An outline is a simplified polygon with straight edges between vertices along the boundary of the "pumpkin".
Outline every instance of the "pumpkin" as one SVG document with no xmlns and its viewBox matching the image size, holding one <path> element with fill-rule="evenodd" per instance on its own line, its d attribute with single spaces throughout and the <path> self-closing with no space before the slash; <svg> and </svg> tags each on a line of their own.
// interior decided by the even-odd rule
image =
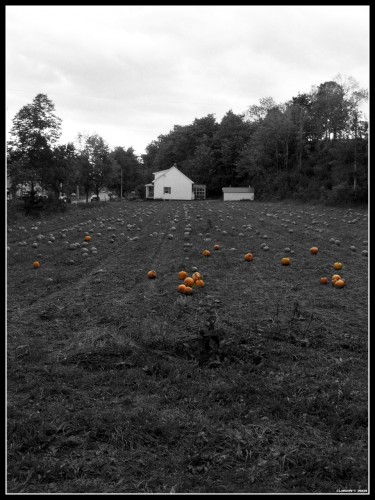
<svg viewBox="0 0 375 500">
<path fill-rule="evenodd" d="M 218 244 L 215 244 L 213 248 L 215 249 L 213 250 L 219 250 L 219 248 L 220 248 Z"/>
<path fill-rule="evenodd" d="M 341 279 L 337 279 L 339 280 L 335 280 L 333 284 L 334 284 L 335 287 L 337 287 L 341 288 L 345 286 L 345 280 Z"/>
<path fill-rule="evenodd" d="M 281 259 L 281 263 L 283 266 L 287 266 L 291 264 L 291 259 L 289 257 L 285 257 Z"/>
<path fill-rule="evenodd" d="M 252 253 L 247 253 L 246 255 L 245 253 L 244 259 L 247 261 L 251 261 L 253 260 L 253 256 Z"/>
<path fill-rule="evenodd" d="M 84 241 L 89 242 L 91 241 L 91 236 L 87 235 L 86 237 L 85 235 Z"/>
<path fill-rule="evenodd" d="M 197 271 L 193 273 L 192 276 L 192 277 L 194 281 L 195 282 L 200 279 L 202 278 L 201 274 Z"/>
<path fill-rule="evenodd" d="M 40 267 L 40 265 L 38 261 L 34 261 L 33 263 L 33 267 L 36 269 Z"/>
<path fill-rule="evenodd" d="M 333 264 L 333 268 L 337 270 L 341 270 L 343 266 L 344 265 L 340 262 L 336 262 Z"/>
<path fill-rule="evenodd" d="M 185 289 L 184 293 L 189 295 L 190 294 L 194 293 L 193 292 L 193 290 L 190 286 L 186 286 Z"/>
<path fill-rule="evenodd" d="M 321 279 L 320 277 L 320 283 L 322 284 L 326 284 L 328 283 L 328 279 L 326 277 L 322 277 Z"/>
<path fill-rule="evenodd" d="M 318 252 L 318 248 L 316 247 L 311 247 L 310 249 L 310 253 L 313 254 L 317 254 Z"/>
<path fill-rule="evenodd" d="M 147 275 L 149 279 L 155 279 L 156 277 L 156 272 L 153 270 L 152 270 L 148 272 Z"/>
<path fill-rule="evenodd" d="M 336 274 L 332 276 L 331 281 L 332 285 L 334 286 L 336 282 L 337 281 L 342 279 L 340 275 Z"/>
<path fill-rule="evenodd" d="M 185 271 L 180 271 L 178 275 L 178 276 L 180 280 L 184 280 L 187 276 L 187 272 Z"/>
<path fill-rule="evenodd" d="M 209 257 L 211 255 L 209 250 L 206 249 L 202 252 L 204 256 Z"/>
<path fill-rule="evenodd" d="M 184 280 L 184 284 L 189 287 L 194 284 L 194 279 L 191 277 L 186 277 Z"/>
<path fill-rule="evenodd" d="M 204 287 L 205 285 L 204 281 L 202 279 L 198 279 L 195 283 L 196 287 Z"/>
<path fill-rule="evenodd" d="M 186 286 L 184 284 L 180 284 L 177 288 L 177 291 L 181 293 L 185 293 Z"/>
</svg>

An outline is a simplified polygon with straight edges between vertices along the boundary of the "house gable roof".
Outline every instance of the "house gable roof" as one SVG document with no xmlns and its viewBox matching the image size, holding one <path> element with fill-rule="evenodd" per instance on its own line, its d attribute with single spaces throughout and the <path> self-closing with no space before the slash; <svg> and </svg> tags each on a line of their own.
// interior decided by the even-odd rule
<svg viewBox="0 0 375 500">
<path fill-rule="evenodd" d="M 156 172 L 153 173 L 154 177 L 154 180 L 151 182 L 153 182 L 157 179 L 163 176 L 164 176 L 167 171 L 168 170 L 164 170 Z"/>
<path fill-rule="evenodd" d="M 173 166 L 168 169 L 152 173 L 155 177 L 153 181 L 152 182 L 165 175 L 166 175 L 166 173 L 173 169 L 177 170 L 177 171 L 187 179 L 193 184 L 193 181 L 189 178 L 182 172 L 174 166 Z"/>
</svg>

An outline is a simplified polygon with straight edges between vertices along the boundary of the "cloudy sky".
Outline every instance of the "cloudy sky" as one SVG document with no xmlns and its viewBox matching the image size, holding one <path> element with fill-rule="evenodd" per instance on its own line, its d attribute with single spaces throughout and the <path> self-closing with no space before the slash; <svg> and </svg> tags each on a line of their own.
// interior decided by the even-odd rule
<svg viewBox="0 0 375 500">
<path fill-rule="evenodd" d="M 61 144 L 75 140 L 79 132 L 100 134 L 111 148 L 118 146 L 133 147 L 137 155 L 143 154 L 148 144 L 162 134 L 166 134 L 176 125 L 186 125 L 211 113 L 220 121 L 228 110 L 241 114 L 264 97 L 273 97 L 277 103 L 285 102 L 300 92 L 309 92 L 311 87 L 332 79 L 338 74 L 354 77 L 362 87 L 369 89 L 369 6 L 6 6 L 6 125 L 9 132 L 16 113 L 39 93 L 47 94 L 54 104 L 56 113 L 62 120 Z"/>
</svg>

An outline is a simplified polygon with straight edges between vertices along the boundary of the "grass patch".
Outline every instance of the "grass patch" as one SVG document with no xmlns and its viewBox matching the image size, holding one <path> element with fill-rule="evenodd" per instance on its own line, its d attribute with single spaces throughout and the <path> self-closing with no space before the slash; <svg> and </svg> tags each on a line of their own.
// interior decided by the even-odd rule
<svg viewBox="0 0 375 500">
<path fill-rule="evenodd" d="M 16 245 L 35 222 L 25 219 L 13 227 L 8 264 L 7 379 L 7 493 L 333 493 L 342 489 L 368 489 L 368 379 L 367 310 L 363 305 L 367 295 L 367 263 L 358 252 L 350 255 L 346 247 L 367 238 L 367 222 L 350 225 L 352 233 L 335 221 L 343 219 L 342 210 L 281 204 L 224 204 L 220 202 L 135 204 L 126 202 L 87 209 L 83 218 L 80 210 L 71 206 L 63 220 L 58 216 L 47 218 L 36 234 L 57 234 L 66 228 L 67 241 L 80 241 L 89 230 L 98 255 L 82 260 L 57 237 L 52 248 L 42 239 L 38 251 L 43 255 L 41 269 L 32 269 L 33 248 Z M 187 297 L 176 292 L 179 270 L 195 268 L 202 273 L 206 286 Z M 341 290 L 319 284 L 321 273 L 328 274 L 333 261 L 342 260 L 348 285 Z M 279 259 L 286 245 L 295 251 L 291 268 L 281 267 Z M 323 232 L 306 233 L 306 227 L 319 217 L 335 227 L 319 225 Z M 221 248 L 206 259 L 200 252 L 217 241 Z M 214 317 L 214 334 L 204 332 L 209 317 Z M 312 257 L 308 251 L 313 242 L 319 246 L 319 254 Z M 269 252 L 261 250 L 262 235 L 267 234 Z M 342 242 L 340 249 L 328 242 L 332 234 Z M 254 262 L 244 262 L 243 254 L 252 250 Z M 73 267 L 64 265 L 67 254 L 77 261 Z M 158 271 L 156 280 L 146 279 L 150 268 Z M 292 237 L 286 220 L 297 222 Z M 238 235 L 251 223 L 247 238 Z M 175 227 L 173 239 L 167 239 L 171 226 Z M 193 229 L 185 236 L 187 223 Z"/>
</svg>

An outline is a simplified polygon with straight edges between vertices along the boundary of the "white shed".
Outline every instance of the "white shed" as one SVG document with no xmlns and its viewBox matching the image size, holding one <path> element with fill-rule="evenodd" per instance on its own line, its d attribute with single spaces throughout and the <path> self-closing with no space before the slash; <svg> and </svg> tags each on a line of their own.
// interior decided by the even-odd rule
<svg viewBox="0 0 375 500">
<path fill-rule="evenodd" d="M 172 166 L 171 168 L 153 173 L 154 179 L 150 184 L 146 184 L 146 198 L 151 199 L 178 200 L 191 200 L 195 199 L 197 190 L 196 186 L 193 181 L 180 171 L 176 166 Z M 206 186 L 198 186 L 201 188 Z"/>
<path fill-rule="evenodd" d="M 249 186 L 247 187 L 222 187 L 223 195 L 223 201 L 232 201 L 249 200 L 254 201 L 254 188 Z"/>
</svg>

